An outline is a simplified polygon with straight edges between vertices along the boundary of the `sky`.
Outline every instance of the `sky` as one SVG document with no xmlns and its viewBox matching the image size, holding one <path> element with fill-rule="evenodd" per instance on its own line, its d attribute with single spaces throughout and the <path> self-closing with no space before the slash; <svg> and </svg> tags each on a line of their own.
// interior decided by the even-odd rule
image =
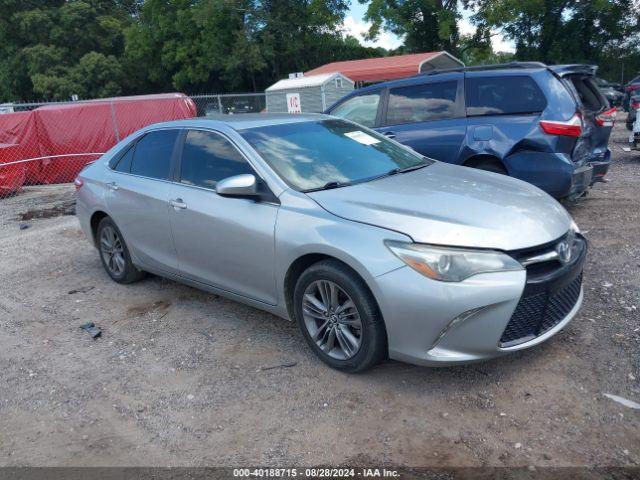
<svg viewBox="0 0 640 480">
<path fill-rule="evenodd" d="M 402 39 L 390 32 L 382 31 L 375 41 L 368 41 L 363 39 L 370 25 L 369 23 L 364 21 L 364 15 L 366 10 L 366 6 L 362 5 L 356 0 L 352 0 L 350 10 L 345 18 L 343 26 L 346 33 L 353 36 L 359 40 L 361 44 L 368 46 L 381 47 L 388 49 L 394 49 L 398 47 L 402 44 Z M 492 37 L 492 43 L 494 51 L 499 52 L 515 52 L 515 47 L 513 42 L 505 39 L 499 34 Z M 475 28 L 472 24 L 469 18 L 473 13 L 467 10 L 462 10 L 462 19 L 459 25 L 462 34 L 471 34 L 475 32 Z"/>
</svg>

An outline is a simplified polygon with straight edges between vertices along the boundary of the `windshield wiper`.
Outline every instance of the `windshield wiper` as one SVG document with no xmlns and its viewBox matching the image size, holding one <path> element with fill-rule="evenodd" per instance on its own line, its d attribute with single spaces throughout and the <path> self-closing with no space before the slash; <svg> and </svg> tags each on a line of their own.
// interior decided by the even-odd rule
<svg viewBox="0 0 640 480">
<path fill-rule="evenodd" d="M 390 170 L 384 174 L 377 178 L 379 178 L 395 175 L 400 173 L 404 173 L 420 169 L 429 165 L 431 164 L 427 162 L 424 163 L 415 165 L 403 168 L 394 168 Z"/>
<path fill-rule="evenodd" d="M 420 169 L 425 167 L 431 164 L 430 162 L 426 162 L 424 163 L 423 163 L 407 167 L 400 169 L 398 169 L 398 173 L 404 173 Z"/>
<path fill-rule="evenodd" d="M 317 191 L 326 190 L 343 187 L 351 185 L 351 182 L 330 181 L 323 185 L 324 186 L 309 189 L 302 191 L 305 193 Z"/>
</svg>

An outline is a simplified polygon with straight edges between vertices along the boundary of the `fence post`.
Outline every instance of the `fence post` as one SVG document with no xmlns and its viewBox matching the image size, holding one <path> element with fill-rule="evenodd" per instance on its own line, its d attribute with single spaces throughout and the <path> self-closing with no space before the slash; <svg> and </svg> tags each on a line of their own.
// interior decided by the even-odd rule
<svg viewBox="0 0 640 480">
<path fill-rule="evenodd" d="M 223 110 L 221 99 L 221 96 L 219 95 L 217 95 L 218 105 L 219 109 L 219 113 L 222 114 L 224 113 Z"/>
</svg>

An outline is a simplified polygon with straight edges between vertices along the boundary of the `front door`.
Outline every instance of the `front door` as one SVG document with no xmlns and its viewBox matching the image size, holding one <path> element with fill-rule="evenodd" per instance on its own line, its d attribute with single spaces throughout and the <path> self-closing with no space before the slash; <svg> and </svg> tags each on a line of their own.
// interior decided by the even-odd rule
<svg viewBox="0 0 640 480">
<path fill-rule="evenodd" d="M 425 156 L 449 163 L 457 163 L 460 149 L 466 133 L 466 126 L 460 81 L 455 79 L 447 81 L 390 88 L 387 102 L 386 115 L 381 126 L 377 130 Z"/>
<path fill-rule="evenodd" d="M 171 202 L 171 220 L 178 257 L 180 273 L 187 278 L 270 304 L 276 304 L 274 233 L 278 205 L 249 199 L 219 196 L 214 190 L 218 181 L 231 176 L 247 173 L 257 175 L 245 158 L 231 141 L 221 134 L 206 130 L 190 130 L 186 133 L 175 184 L 173 186 Z"/>
</svg>

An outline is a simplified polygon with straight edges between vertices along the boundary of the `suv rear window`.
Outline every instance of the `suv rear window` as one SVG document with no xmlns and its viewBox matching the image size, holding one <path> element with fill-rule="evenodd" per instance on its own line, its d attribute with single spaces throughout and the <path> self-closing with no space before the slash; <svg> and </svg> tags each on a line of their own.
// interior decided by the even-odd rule
<svg viewBox="0 0 640 480">
<path fill-rule="evenodd" d="M 387 125 L 419 122 L 450 118 L 455 117 L 456 109 L 457 80 L 449 82 L 431 83 L 391 89 L 388 102 Z"/>
<path fill-rule="evenodd" d="M 468 116 L 487 115 L 498 115 L 511 114 L 534 113 L 543 111 L 546 106 L 546 100 L 543 93 L 533 79 L 527 76 L 504 76 L 500 77 L 483 77 L 467 78 L 465 83 L 467 112 Z"/>
<path fill-rule="evenodd" d="M 587 77 L 571 76 L 564 79 L 565 84 L 569 87 L 580 100 L 582 104 L 587 110 L 594 111 L 600 111 L 606 104 L 606 100 L 603 95 L 599 92 L 594 80 Z"/>
</svg>

